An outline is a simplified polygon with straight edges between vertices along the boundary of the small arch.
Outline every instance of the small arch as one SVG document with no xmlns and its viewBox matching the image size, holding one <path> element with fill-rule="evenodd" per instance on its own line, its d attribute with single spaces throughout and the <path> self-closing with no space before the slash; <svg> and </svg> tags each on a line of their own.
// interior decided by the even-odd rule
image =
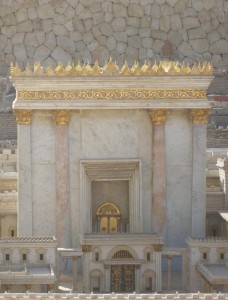
<svg viewBox="0 0 228 300">
<path fill-rule="evenodd" d="M 110 251 L 107 257 L 108 257 L 108 260 L 115 260 L 119 259 L 130 260 L 128 259 L 134 260 L 138 259 L 138 256 L 135 250 L 128 246 L 118 246 L 116 247 Z M 120 255 L 123 255 L 123 258 L 117 258 L 119 252 Z M 124 254 L 126 254 L 126 257 L 124 257 Z M 115 258 L 116 253 L 117 255 Z"/>
<path fill-rule="evenodd" d="M 144 271 L 142 275 L 142 291 L 145 292 L 151 292 L 155 290 L 156 286 L 156 273 L 152 270 L 151 270 L 148 269 Z"/>
<path fill-rule="evenodd" d="M 103 289 L 103 278 L 104 276 L 101 270 L 97 269 L 95 269 L 90 272 L 90 281 L 91 285 L 90 287 L 91 291 L 97 292 L 101 292 Z"/>
</svg>

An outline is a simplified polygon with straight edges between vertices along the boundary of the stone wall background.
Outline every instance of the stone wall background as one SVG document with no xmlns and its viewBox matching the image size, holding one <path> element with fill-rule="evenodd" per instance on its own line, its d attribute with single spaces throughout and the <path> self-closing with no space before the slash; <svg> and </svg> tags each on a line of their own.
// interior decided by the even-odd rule
<svg viewBox="0 0 228 300">
<path fill-rule="evenodd" d="M 216 69 L 228 67 L 228 0 L 222 0 L 94 0 L 0 0 L 0 25 L 1 29 L 0 40 L 0 73 L 3 75 L 8 73 L 8 66 L 11 61 L 18 61 L 21 66 L 36 60 L 45 65 L 51 64 L 55 65 L 60 61 L 66 64 L 70 61 L 78 61 L 93 63 L 98 60 L 101 65 L 107 61 L 110 55 L 121 65 L 126 59 L 130 65 L 136 60 L 142 62 L 146 59 L 159 61 L 161 59 L 182 60 L 186 62 L 201 61 L 207 60 L 212 62 Z"/>
</svg>

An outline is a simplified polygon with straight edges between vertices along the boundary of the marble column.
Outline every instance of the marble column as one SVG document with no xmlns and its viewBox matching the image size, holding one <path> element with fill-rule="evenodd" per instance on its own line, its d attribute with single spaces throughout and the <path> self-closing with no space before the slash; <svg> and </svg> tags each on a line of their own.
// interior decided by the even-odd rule
<svg viewBox="0 0 228 300">
<path fill-rule="evenodd" d="M 104 268 L 105 286 L 105 293 L 109 293 L 110 291 L 110 265 L 105 265 Z"/>
<path fill-rule="evenodd" d="M 153 247 L 155 251 L 155 266 L 156 282 L 155 289 L 156 287 L 156 292 L 158 292 L 162 291 L 162 271 L 161 258 L 161 254 L 163 246 L 164 245 L 159 244 L 157 245 L 153 245 Z"/>
<path fill-rule="evenodd" d="M 77 258 L 78 258 L 77 256 L 73 256 L 72 259 L 72 271 L 73 275 L 72 273 L 73 277 L 72 275 L 73 279 L 73 292 L 77 291 L 77 279 L 78 281 L 77 274 L 78 276 L 77 271 Z"/>
<path fill-rule="evenodd" d="M 17 236 L 33 236 L 33 208 L 32 189 L 32 167 L 31 163 L 32 159 L 31 146 L 31 126 L 32 114 L 31 110 L 15 110 L 16 119 L 18 126 L 18 189 L 18 194 L 17 209 L 18 213 L 17 218 Z"/>
<path fill-rule="evenodd" d="M 69 135 L 68 128 L 69 120 L 70 116 L 69 111 L 65 110 L 55 111 L 56 131 L 56 235 L 58 242 L 58 247 L 66 248 L 70 248 L 71 244 L 71 226 L 70 209 L 69 186 Z"/>
<path fill-rule="evenodd" d="M 140 272 L 141 274 L 140 269 L 140 265 L 136 265 L 135 268 L 135 291 L 136 293 L 140 293 L 141 289 L 140 285 L 141 279 Z"/>
<path fill-rule="evenodd" d="M 205 238 L 206 210 L 206 177 L 205 173 L 206 165 L 206 136 L 207 122 L 209 113 L 209 109 L 193 109 L 191 112 L 193 123 L 193 144 L 192 155 L 193 159 L 192 166 L 192 207 L 191 230 L 191 236 L 194 238 Z"/>
<path fill-rule="evenodd" d="M 165 256 L 167 257 L 167 289 L 170 290 L 172 286 L 172 264 L 171 266 L 172 262 L 172 256 L 170 255 Z"/>
<path fill-rule="evenodd" d="M 165 145 L 165 123 L 167 112 L 167 110 L 163 109 L 156 110 L 150 110 L 149 112 L 153 125 L 153 135 L 152 166 L 152 212 L 152 219 L 153 229 L 156 233 L 160 234 L 164 237 L 165 236 L 166 212 L 166 168 Z"/>
<path fill-rule="evenodd" d="M 88 293 L 90 292 L 91 286 L 91 279 L 89 275 L 90 273 L 90 262 L 91 262 L 90 258 L 91 254 L 92 246 L 88 245 L 84 245 L 82 246 L 83 258 L 83 292 Z"/>
<path fill-rule="evenodd" d="M 186 291 L 187 289 L 187 266 L 188 262 L 187 261 L 187 257 L 186 250 L 183 250 L 182 255 L 182 287 L 183 291 Z"/>
</svg>

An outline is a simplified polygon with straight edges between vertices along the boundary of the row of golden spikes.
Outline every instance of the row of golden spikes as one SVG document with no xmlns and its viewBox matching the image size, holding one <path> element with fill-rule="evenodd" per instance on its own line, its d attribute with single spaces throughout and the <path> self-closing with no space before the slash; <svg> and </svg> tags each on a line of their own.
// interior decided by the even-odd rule
<svg viewBox="0 0 228 300">
<path fill-rule="evenodd" d="M 109 76 L 117 75 L 122 76 L 165 75 L 212 75 L 213 69 L 212 65 L 208 61 L 201 64 L 195 64 L 191 67 L 187 64 L 182 64 L 176 61 L 162 61 L 159 63 L 155 63 L 151 65 L 145 61 L 143 65 L 140 67 L 139 63 L 135 62 L 131 68 L 126 61 L 121 68 L 110 58 L 108 62 L 102 67 L 99 66 L 97 61 L 93 66 L 89 64 L 81 64 L 79 63 L 75 66 L 70 63 L 65 67 L 60 63 L 54 68 L 50 65 L 46 68 L 42 66 L 39 62 L 35 62 L 32 69 L 28 64 L 23 72 L 17 64 L 11 64 L 11 76 L 55 76 L 100 76 L 104 75 Z"/>
</svg>

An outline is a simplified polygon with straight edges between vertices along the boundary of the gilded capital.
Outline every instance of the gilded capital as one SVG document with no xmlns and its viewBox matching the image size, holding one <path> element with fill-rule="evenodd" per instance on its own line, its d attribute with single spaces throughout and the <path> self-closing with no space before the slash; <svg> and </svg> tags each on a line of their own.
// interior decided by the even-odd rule
<svg viewBox="0 0 228 300">
<path fill-rule="evenodd" d="M 149 113 L 153 124 L 158 125 L 164 124 L 166 120 L 167 112 L 169 112 L 165 109 L 159 109 L 155 110 L 150 110 Z"/>
<path fill-rule="evenodd" d="M 18 125 L 30 125 L 31 123 L 32 111 L 30 110 L 14 110 L 15 116 L 16 116 L 16 120 Z"/>
<path fill-rule="evenodd" d="M 82 252 L 89 253 L 87 252 L 91 252 L 92 248 L 92 246 L 90 245 L 82 245 Z"/>
<path fill-rule="evenodd" d="M 163 244 L 157 244 L 153 245 L 153 247 L 156 253 L 157 252 L 161 252 L 163 249 Z"/>
<path fill-rule="evenodd" d="M 55 120 L 57 125 L 68 125 L 69 123 L 70 118 L 70 114 L 69 110 L 58 110 L 56 111 L 55 112 Z"/>
<path fill-rule="evenodd" d="M 191 113 L 193 122 L 195 124 L 207 124 L 208 122 L 208 118 L 210 111 L 209 109 L 192 109 Z"/>
</svg>

